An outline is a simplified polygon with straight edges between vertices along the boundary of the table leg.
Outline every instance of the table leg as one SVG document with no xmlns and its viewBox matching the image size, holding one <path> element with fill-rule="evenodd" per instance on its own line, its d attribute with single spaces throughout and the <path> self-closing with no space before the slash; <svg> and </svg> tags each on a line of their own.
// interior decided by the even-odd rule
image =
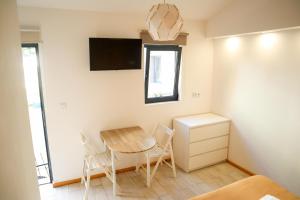
<svg viewBox="0 0 300 200">
<path fill-rule="evenodd" d="M 112 169 L 112 174 L 113 190 L 113 194 L 115 197 L 117 193 L 116 188 L 117 183 L 116 182 L 116 175 L 115 162 L 114 155 L 114 151 L 111 151 L 111 155 Z"/>
<path fill-rule="evenodd" d="M 145 154 L 146 153 L 139 153 L 137 154 L 136 163 L 136 172 L 139 172 L 139 170 L 142 166 L 143 165 L 143 161 Z"/>
<path fill-rule="evenodd" d="M 148 151 L 146 154 L 147 171 L 147 187 L 150 187 L 150 169 L 151 171 L 150 166 L 150 159 Z"/>
</svg>

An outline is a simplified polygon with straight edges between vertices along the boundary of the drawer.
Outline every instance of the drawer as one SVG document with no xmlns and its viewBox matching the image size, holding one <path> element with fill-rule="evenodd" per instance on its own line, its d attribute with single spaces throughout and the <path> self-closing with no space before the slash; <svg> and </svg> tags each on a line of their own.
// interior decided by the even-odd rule
<svg viewBox="0 0 300 200">
<path fill-rule="evenodd" d="M 190 156 L 194 156 L 200 154 L 213 151 L 215 150 L 224 148 L 228 146 L 228 134 L 227 136 L 223 136 L 206 140 L 198 142 L 192 143 L 190 145 L 189 154 Z"/>
<path fill-rule="evenodd" d="M 207 166 L 223 161 L 227 159 L 227 148 L 225 149 L 223 149 L 207 153 L 192 157 L 190 157 L 189 162 L 189 170 L 192 170 Z"/>
<path fill-rule="evenodd" d="M 230 123 L 228 122 L 224 123 L 222 123 L 211 125 L 201 127 L 190 129 L 190 142 L 194 142 L 199 141 L 206 139 L 220 136 L 229 134 L 229 129 Z"/>
</svg>

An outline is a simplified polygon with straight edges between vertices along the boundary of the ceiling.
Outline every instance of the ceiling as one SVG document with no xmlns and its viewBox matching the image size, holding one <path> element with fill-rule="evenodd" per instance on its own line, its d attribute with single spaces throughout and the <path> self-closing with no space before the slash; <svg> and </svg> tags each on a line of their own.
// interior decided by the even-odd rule
<svg viewBox="0 0 300 200">
<path fill-rule="evenodd" d="M 162 3 L 164 0 L 17 0 L 18 5 L 21 6 L 39 7 L 46 8 L 58 8 L 62 9 L 83 10 L 88 10 L 106 12 L 134 13 L 140 13 L 142 14 L 147 13 L 153 4 Z M 166 0 L 166 3 L 176 4 L 180 10 L 184 19 L 193 19 L 204 20 L 208 19 L 216 14 L 224 7 L 234 0 Z"/>
</svg>

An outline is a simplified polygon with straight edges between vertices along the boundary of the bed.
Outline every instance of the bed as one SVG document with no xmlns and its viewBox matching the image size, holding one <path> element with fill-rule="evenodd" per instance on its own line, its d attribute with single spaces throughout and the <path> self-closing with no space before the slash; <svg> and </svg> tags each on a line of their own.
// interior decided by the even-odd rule
<svg viewBox="0 0 300 200">
<path fill-rule="evenodd" d="M 266 195 L 271 195 L 281 200 L 300 200 L 300 198 L 291 193 L 284 188 L 275 183 L 267 177 L 259 175 L 255 175 L 242 180 L 236 182 L 221 188 L 214 191 L 197 196 L 190 199 L 191 200 L 258 200 Z"/>
</svg>

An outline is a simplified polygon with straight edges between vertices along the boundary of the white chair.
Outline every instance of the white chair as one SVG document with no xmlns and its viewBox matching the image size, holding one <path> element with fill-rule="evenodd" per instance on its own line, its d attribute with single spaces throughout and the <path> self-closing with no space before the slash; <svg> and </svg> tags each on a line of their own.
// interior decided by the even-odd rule
<svg viewBox="0 0 300 200">
<path fill-rule="evenodd" d="M 109 178 L 112 182 L 111 169 L 111 160 L 108 151 L 102 152 L 100 152 L 90 140 L 87 135 L 81 133 L 81 141 L 85 151 L 83 167 L 83 172 L 81 180 L 85 187 L 84 200 L 88 200 L 88 194 L 90 185 L 90 181 L 91 173 L 94 171 L 103 170 L 105 173 L 107 178 Z"/>
<path fill-rule="evenodd" d="M 175 131 L 171 129 L 166 126 L 159 124 L 154 130 L 152 134 L 153 136 L 156 140 L 156 146 L 152 149 L 147 152 L 146 151 L 147 172 L 147 186 L 150 187 L 151 182 L 160 164 L 164 163 L 172 169 L 174 177 L 176 177 L 176 170 L 172 146 L 172 140 Z M 150 167 L 150 163 L 152 158 L 158 158 L 158 159 L 155 166 L 154 167 L 152 173 Z M 167 163 L 166 159 L 168 159 L 171 158 L 171 163 Z M 137 165 L 137 171 L 141 166 L 142 165 Z"/>
</svg>

